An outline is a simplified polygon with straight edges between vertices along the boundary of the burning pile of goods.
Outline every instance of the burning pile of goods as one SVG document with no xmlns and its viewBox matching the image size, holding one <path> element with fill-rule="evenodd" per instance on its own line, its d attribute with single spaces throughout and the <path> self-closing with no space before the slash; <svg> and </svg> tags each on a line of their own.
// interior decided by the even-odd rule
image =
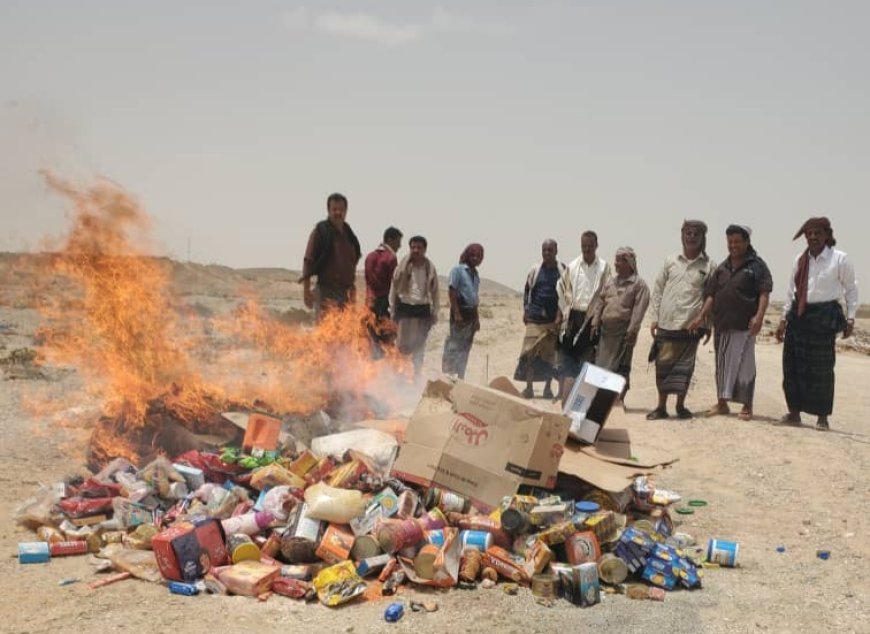
<svg viewBox="0 0 870 634">
<path fill-rule="evenodd" d="M 668 507 L 680 497 L 654 488 L 647 478 L 639 477 L 624 493 L 622 503 L 604 491 L 592 490 L 580 501 L 555 492 L 523 487 L 495 508 L 478 509 L 464 496 L 437 486 L 421 488 L 389 475 L 399 443 L 391 436 L 369 428 L 315 438 L 310 448 L 275 445 L 268 451 L 245 442 L 218 452 L 188 451 L 170 460 L 161 456 L 139 469 L 125 459 L 115 459 L 91 478 L 63 481 L 21 507 L 18 519 L 36 529 L 39 541 L 19 544 L 21 563 L 46 562 L 52 557 L 91 553 L 107 563 L 101 568 L 116 573 L 90 583 L 94 587 L 130 577 L 167 584 L 171 592 L 249 595 L 264 599 L 274 594 L 336 606 L 356 600 L 373 600 L 400 592 L 404 584 L 471 589 L 501 585 L 507 593 L 528 585 L 535 600 L 545 605 L 561 598 L 583 608 L 599 603 L 602 588 L 634 598 L 664 599 L 664 591 L 701 587 L 702 566 L 708 558 L 733 565 L 737 551 L 727 556 L 713 540 L 708 553 L 684 533 L 675 532 Z M 282 426 L 279 419 L 251 414 L 246 437 L 277 441 Z"/>
</svg>

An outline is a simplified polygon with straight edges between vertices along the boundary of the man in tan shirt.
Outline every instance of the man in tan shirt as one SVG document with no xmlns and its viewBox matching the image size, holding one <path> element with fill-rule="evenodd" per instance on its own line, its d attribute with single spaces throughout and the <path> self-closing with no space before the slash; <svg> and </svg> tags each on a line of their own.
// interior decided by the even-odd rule
<svg viewBox="0 0 870 634">
<path fill-rule="evenodd" d="M 715 271 L 716 265 L 706 254 L 706 223 L 696 220 L 685 220 L 681 230 L 682 252 L 667 258 L 653 288 L 651 300 L 651 333 L 654 339 L 653 348 L 650 353 L 650 361 L 655 361 L 658 396 L 658 406 L 646 415 L 648 420 L 668 418 L 666 403 L 669 394 L 676 394 L 676 413 L 678 418 L 689 419 L 693 417 L 693 413 L 685 407 L 685 400 L 694 369 L 697 350 L 700 339 L 706 335 L 705 343 L 710 337 L 710 330 L 708 326 L 691 331 L 687 327 L 701 311 L 705 285 L 710 275 Z"/>
</svg>

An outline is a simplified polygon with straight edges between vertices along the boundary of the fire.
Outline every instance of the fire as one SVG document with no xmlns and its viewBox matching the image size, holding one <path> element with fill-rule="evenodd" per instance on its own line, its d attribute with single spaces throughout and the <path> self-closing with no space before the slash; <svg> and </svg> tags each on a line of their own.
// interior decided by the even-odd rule
<svg viewBox="0 0 870 634">
<path fill-rule="evenodd" d="M 168 262 L 152 257 L 148 236 L 151 219 L 138 202 L 116 184 L 103 180 L 83 189 L 46 174 L 48 186 L 72 203 L 72 224 L 51 258 L 51 277 L 43 277 L 39 294 L 45 322 L 39 334 L 43 342 L 40 353 L 49 362 L 75 366 L 85 378 L 89 389 L 101 397 L 103 414 L 92 435 L 91 448 L 101 461 L 118 455 L 134 461 L 159 446 L 161 425 L 167 420 L 176 421 L 195 434 L 209 433 L 222 423 L 219 413 L 230 407 L 261 407 L 278 414 L 308 414 L 322 408 L 357 417 L 372 415 L 375 402 L 391 411 L 402 404 L 394 400 L 396 381 L 406 382 L 413 373 L 404 358 L 388 347 L 385 358 L 373 362 L 367 328 L 372 325 L 370 312 L 361 305 L 330 313 L 315 328 L 287 325 L 271 317 L 255 300 L 247 299 L 230 315 L 217 319 L 210 329 L 172 291 Z"/>
</svg>

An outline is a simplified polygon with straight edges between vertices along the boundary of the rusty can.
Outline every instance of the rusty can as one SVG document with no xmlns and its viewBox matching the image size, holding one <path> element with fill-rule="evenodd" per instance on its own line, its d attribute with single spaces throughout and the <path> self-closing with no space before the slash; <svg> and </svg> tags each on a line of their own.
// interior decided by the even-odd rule
<svg viewBox="0 0 870 634">
<path fill-rule="evenodd" d="M 380 555 L 382 551 L 378 541 L 373 535 L 363 535 L 356 537 L 351 550 L 350 557 L 355 561 L 359 561 Z"/>
<path fill-rule="evenodd" d="M 512 535 L 520 535 L 528 532 L 531 526 L 530 519 L 528 513 L 514 508 L 508 508 L 501 512 L 500 523 L 502 530 Z"/>
<path fill-rule="evenodd" d="M 87 554 L 89 551 L 87 541 L 64 541 L 62 542 L 49 543 L 49 550 L 52 557 Z"/>
<path fill-rule="evenodd" d="M 599 560 L 601 556 L 600 547 L 597 538 L 593 532 L 588 531 L 574 533 L 568 536 L 565 541 L 566 552 L 568 561 L 573 565 L 578 565 L 582 563 L 595 562 Z"/>
<path fill-rule="evenodd" d="M 269 536 L 262 545 L 258 545 L 262 554 L 273 558 L 277 557 L 280 552 L 281 542 L 281 532 L 275 529 Z"/>
<path fill-rule="evenodd" d="M 383 522 L 377 532 L 377 538 L 380 545 L 384 552 L 391 554 L 395 553 L 408 546 L 412 546 L 419 543 L 423 540 L 423 529 L 420 522 L 414 519 L 408 519 L 385 522 Z"/>
<path fill-rule="evenodd" d="M 557 579 L 554 574 L 537 574 L 532 577 L 531 591 L 534 596 L 543 598 L 552 599 L 556 597 Z"/>
</svg>

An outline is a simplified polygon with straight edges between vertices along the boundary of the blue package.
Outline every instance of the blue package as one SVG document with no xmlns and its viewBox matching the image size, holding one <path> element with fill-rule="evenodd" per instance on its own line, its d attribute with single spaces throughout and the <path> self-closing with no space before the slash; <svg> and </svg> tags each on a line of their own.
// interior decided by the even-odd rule
<svg viewBox="0 0 870 634">
<path fill-rule="evenodd" d="M 49 544 L 46 542 L 23 542 L 18 544 L 19 556 L 19 563 L 23 564 L 34 563 L 44 563 L 50 561 L 50 555 Z"/>
</svg>

